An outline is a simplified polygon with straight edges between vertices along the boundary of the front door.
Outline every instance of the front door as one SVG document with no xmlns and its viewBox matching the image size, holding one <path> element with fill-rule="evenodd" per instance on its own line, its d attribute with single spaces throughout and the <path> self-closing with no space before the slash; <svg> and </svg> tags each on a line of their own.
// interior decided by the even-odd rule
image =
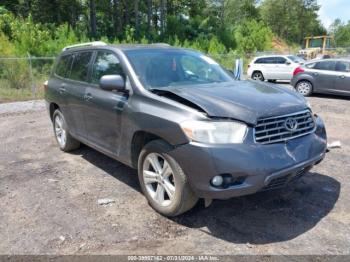
<svg viewBox="0 0 350 262">
<path fill-rule="evenodd" d="M 292 78 L 294 66 L 290 61 L 283 57 L 275 57 L 276 71 L 276 80 L 289 80 Z"/>
<path fill-rule="evenodd" d="M 337 92 L 348 95 L 350 94 L 350 62 L 346 61 L 338 61 L 336 65 L 337 77 L 335 81 L 335 85 L 334 88 Z"/>
<path fill-rule="evenodd" d="M 88 140 L 98 147 L 111 153 L 118 155 L 118 151 L 122 125 L 122 117 L 121 116 L 127 103 L 129 94 L 123 93 L 119 93 L 115 91 L 110 91 L 102 90 L 99 86 L 99 81 L 102 76 L 107 75 L 120 75 L 126 78 L 118 58 L 113 52 L 102 50 L 104 51 L 97 51 L 95 59 L 93 63 L 91 72 L 90 83 L 85 92 L 85 123 L 88 136 Z"/>
</svg>

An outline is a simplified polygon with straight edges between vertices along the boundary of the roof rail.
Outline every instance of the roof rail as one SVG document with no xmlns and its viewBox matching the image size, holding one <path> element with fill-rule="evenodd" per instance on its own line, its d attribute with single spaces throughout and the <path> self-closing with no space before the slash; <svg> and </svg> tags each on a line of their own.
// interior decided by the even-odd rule
<svg viewBox="0 0 350 262">
<path fill-rule="evenodd" d="M 78 44 L 72 45 L 65 47 L 64 47 L 62 51 L 64 51 L 74 48 L 89 46 L 103 46 L 108 45 L 104 42 L 100 41 L 93 41 L 95 42 L 90 42 Z"/>
<path fill-rule="evenodd" d="M 167 47 L 171 47 L 171 45 L 166 43 L 153 43 L 150 45 L 154 45 Z"/>
</svg>

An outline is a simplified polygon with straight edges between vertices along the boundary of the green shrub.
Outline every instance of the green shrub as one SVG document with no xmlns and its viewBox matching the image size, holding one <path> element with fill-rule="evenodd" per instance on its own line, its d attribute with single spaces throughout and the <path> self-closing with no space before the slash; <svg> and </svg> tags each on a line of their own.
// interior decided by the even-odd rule
<svg viewBox="0 0 350 262">
<path fill-rule="evenodd" d="M 271 49 L 272 45 L 272 41 L 273 35 L 269 27 L 267 27 L 264 23 L 253 20 L 246 20 L 236 28 L 235 33 L 235 37 L 237 44 L 237 49 L 240 53 L 245 54 L 253 53 L 259 51 L 267 50 Z"/>
</svg>

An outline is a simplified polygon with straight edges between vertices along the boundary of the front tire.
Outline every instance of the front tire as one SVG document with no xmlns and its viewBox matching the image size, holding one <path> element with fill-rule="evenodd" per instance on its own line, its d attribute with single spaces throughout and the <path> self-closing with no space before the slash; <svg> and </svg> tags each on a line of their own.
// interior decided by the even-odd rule
<svg viewBox="0 0 350 262">
<path fill-rule="evenodd" d="M 295 88 L 298 93 L 304 96 L 310 96 L 312 94 L 313 88 L 312 84 L 308 81 L 306 80 L 301 80 L 296 84 Z"/>
<path fill-rule="evenodd" d="M 155 140 L 148 143 L 141 151 L 138 162 L 138 175 L 141 187 L 144 194 L 152 208 L 161 214 L 169 217 L 173 217 L 181 214 L 189 210 L 197 203 L 198 199 L 190 187 L 187 177 L 176 160 L 166 153 L 169 146 L 164 140 Z"/>
<path fill-rule="evenodd" d="M 70 135 L 68 131 L 68 127 L 64 117 L 62 113 L 59 109 L 56 109 L 53 115 L 53 127 L 56 140 L 59 146 L 62 151 L 67 152 L 74 150 L 80 147 L 80 142 L 75 139 Z"/>
</svg>

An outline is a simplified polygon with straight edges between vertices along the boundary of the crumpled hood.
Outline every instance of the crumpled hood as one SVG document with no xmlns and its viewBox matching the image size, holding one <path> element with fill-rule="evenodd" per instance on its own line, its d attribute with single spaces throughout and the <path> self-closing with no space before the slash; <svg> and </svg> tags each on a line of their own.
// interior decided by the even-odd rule
<svg viewBox="0 0 350 262">
<path fill-rule="evenodd" d="M 307 109 L 305 99 L 292 90 L 251 80 L 245 81 L 234 81 L 226 83 L 218 83 L 207 85 L 191 87 L 187 86 L 171 87 L 162 90 L 168 91 L 193 103 L 204 110 L 210 117 L 220 117 L 236 119 L 254 125 L 260 117 L 265 117 L 282 115 L 301 111 Z"/>
</svg>

